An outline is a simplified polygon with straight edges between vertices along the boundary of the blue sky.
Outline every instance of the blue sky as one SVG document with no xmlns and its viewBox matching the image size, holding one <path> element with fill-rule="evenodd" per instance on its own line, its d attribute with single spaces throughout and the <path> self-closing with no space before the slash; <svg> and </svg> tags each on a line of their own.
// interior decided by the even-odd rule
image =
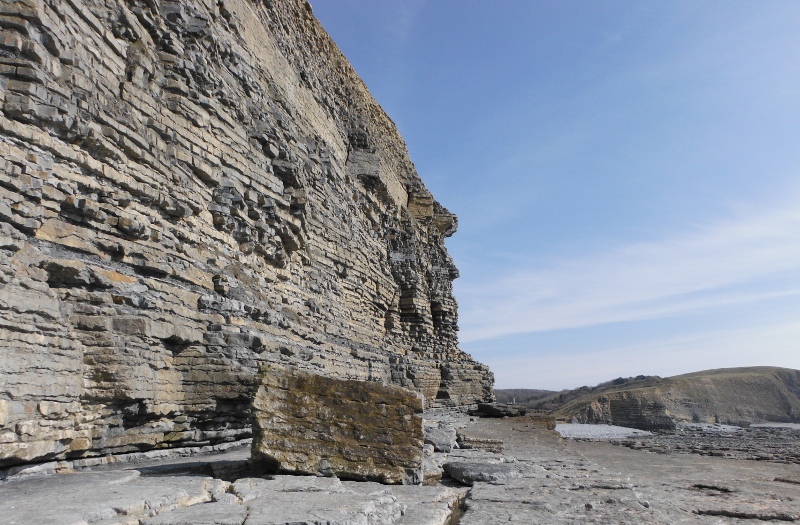
<svg viewBox="0 0 800 525">
<path fill-rule="evenodd" d="M 648 2 L 413 0 L 398 2 L 367 0 L 312 0 L 314 12 L 400 130 L 422 179 L 440 202 L 459 217 L 459 231 L 446 243 L 462 274 L 455 283 L 462 348 L 495 370 L 497 388 L 569 388 L 637 374 L 670 375 L 718 367 L 770 365 L 800 369 L 800 35 L 800 1 L 694 1 Z"/>
</svg>

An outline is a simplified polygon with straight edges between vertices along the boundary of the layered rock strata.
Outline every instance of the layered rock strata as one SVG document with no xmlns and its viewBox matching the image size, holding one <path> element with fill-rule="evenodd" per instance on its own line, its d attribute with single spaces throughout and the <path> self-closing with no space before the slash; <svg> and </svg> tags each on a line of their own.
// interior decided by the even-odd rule
<svg viewBox="0 0 800 525">
<path fill-rule="evenodd" d="M 456 229 L 456 218 L 434 200 L 422 183 L 395 128 L 303 2 L 292 0 L 0 0 L 0 390 L 0 466 L 35 460 L 73 458 L 162 447 L 206 445 L 249 437 L 248 410 L 259 365 L 270 362 L 294 363 L 328 376 L 396 384 L 424 394 L 426 406 L 467 404 L 491 398 L 492 373 L 457 348 L 457 310 L 451 283 L 458 273 L 443 243 Z"/>
<path fill-rule="evenodd" d="M 260 376 L 260 385 L 253 403 L 253 459 L 267 465 L 272 471 L 321 476 L 334 476 L 347 479 L 378 481 L 390 484 L 420 484 L 423 479 L 423 444 L 422 403 L 419 394 L 398 386 L 386 386 L 373 382 L 334 379 L 282 367 L 265 367 Z"/>
<path fill-rule="evenodd" d="M 584 423 L 605 423 L 647 430 L 674 430 L 677 424 L 682 422 L 739 425 L 743 426 L 761 422 L 800 422 L 800 371 L 774 367 L 748 367 L 704 371 L 667 378 L 654 379 L 604 391 L 600 394 L 581 396 L 558 409 L 558 415 Z"/>
</svg>

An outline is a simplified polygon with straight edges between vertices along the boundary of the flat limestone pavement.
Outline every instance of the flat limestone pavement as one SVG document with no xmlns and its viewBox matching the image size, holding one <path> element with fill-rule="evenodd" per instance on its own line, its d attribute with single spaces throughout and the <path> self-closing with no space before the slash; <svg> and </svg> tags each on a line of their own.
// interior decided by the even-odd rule
<svg viewBox="0 0 800 525">
<path fill-rule="evenodd" d="M 0 484 L 0 523 L 7 525 L 284 525 L 311 524 L 342 525 L 446 525 L 465 490 L 440 486 L 387 486 L 372 482 L 343 481 L 333 477 L 297 476 L 274 476 L 267 478 L 241 478 L 229 481 L 202 475 L 202 471 L 216 472 L 233 463 L 241 463 L 246 454 L 235 451 L 208 457 L 195 457 L 169 461 L 159 461 L 137 466 L 135 470 L 110 470 L 92 472 L 75 472 L 11 481 Z"/>
<path fill-rule="evenodd" d="M 138 517 L 211 501 L 212 492 L 219 489 L 220 482 L 208 477 L 189 476 L 165 478 L 160 482 L 141 477 L 139 472 L 134 470 L 62 474 L 41 478 L 34 478 L 0 485 L 0 522 L 4 525 L 74 525 L 124 523 L 138 523 Z"/>
<path fill-rule="evenodd" d="M 432 453 L 437 463 L 469 463 L 475 472 L 501 469 L 514 475 L 489 482 L 474 480 L 471 488 L 444 486 L 386 486 L 371 482 L 342 481 L 332 477 L 297 476 L 249 477 L 255 474 L 238 474 L 250 456 L 246 449 L 210 456 L 156 461 L 136 465 L 134 472 L 111 464 L 101 471 L 68 473 L 0 483 L 0 523 L 90 525 L 231 525 L 343 524 L 452 525 L 452 513 L 468 491 L 459 525 L 534 524 L 674 524 L 679 523 L 724 524 L 800 521 L 800 465 L 784 463 L 633 450 L 610 443 L 566 440 L 524 418 L 469 421 L 468 417 L 449 414 L 445 419 L 473 442 L 503 439 L 503 453 L 477 449 L 455 449 L 448 454 Z"/>
<path fill-rule="evenodd" d="M 800 491 L 792 479 L 799 479 L 800 465 L 671 454 L 657 454 L 616 446 L 609 443 L 563 440 L 554 433 L 535 428 L 522 419 L 480 420 L 460 431 L 476 438 L 491 437 L 505 441 L 503 454 L 469 450 L 454 451 L 448 459 L 493 464 L 504 463 L 520 475 L 490 482 L 475 481 L 467 498 L 461 525 L 492 525 L 500 523 L 550 524 L 597 523 L 607 524 L 746 523 L 742 520 L 800 522 Z"/>
</svg>

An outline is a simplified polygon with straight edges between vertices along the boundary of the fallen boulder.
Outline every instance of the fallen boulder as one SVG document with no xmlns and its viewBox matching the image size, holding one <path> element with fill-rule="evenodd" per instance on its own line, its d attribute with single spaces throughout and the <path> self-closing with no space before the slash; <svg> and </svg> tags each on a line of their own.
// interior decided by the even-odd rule
<svg viewBox="0 0 800 525">
<path fill-rule="evenodd" d="M 465 485 L 471 486 L 476 482 L 501 482 L 510 479 L 521 477 L 520 471 L 507 464 L 499 464 L 472 462 L 462 462 L 450 462 L 444 463 L 443 468 L 446 473 L 452 478 Z"/>
<path fill-rule="evenodd" d="M 454 448 L 458 448 L 456 441 L 456 430 L 451 426 L 441 421 L 435 424 L 427 422 L 424 426 L 424 443 L 432 445 L 436 452 L 450 453 Z"/>
<path fill-rule="evenodd" d="M 464 449 L 483 450 L 488 452 L 503 453 L 504 441 L 497 439 L 470 436 L 457 432 L 457 440 L 458 448 Z"/>
<path fill-rule="evenodd" d="M 498 418 L 505 417 L 518 417 L 523 416 L 528 412 L 525 408 L 517 405 L 494 403 L 478 403 L 477 409 L 473 414 L 482 417 Z"/>
<path fill-rule="evenodd" d="M 373 382 L 335 379 L 288 368 L 271 365 L 262 369 L 258 389 L 253 402 L 253 458 L 273 471 L 322 476 L 335 476 L 346 479 L 367 480 L 390 484 L 420 484 L 423 478 L 422 400 L 417 393 L 395 386 L 386 386 Z"/>
</svg>

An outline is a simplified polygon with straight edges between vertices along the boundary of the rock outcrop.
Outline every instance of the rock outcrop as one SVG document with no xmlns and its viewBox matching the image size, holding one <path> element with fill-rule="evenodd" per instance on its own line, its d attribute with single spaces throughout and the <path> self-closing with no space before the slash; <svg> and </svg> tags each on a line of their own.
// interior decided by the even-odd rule
<svg viewBox="0 0 800 525">
<path fill-rule="evenodd" d="M 673 430 L 678 422 L 714 423 L 746 426 L 750 424 L 767 421 L 778 422 L 800 422 L 800 371 L 773 367 L 751 367 L 704 371 L 667 378 L 661 378 L 605 390 L 599 394 L 584 396 L 566 404 L 557 411 L 560 416 L 584 423 L 605 423 L 647 430 Z"/>
<path fill-rule="evenodd" d="M 289 368 L 271 366 L 263 368 L 253 404 L 253 459 L 264 463 L 271 471 L 320 476 L 333 476 L 345 479 L 366 480 L 390 484 L 420 484 L 423 480 L 423 443 L 422 404 L 419 394 L 398 386 L 386 386 L 373 382 L 334 379 Z"/>
<path fill-rule="evenodd" d="M 456 446 L 457 430 L 443 421 L 437 422 L 426 422 L 423 426 L 424 435 L 423 438 L 424 443 L 431 446 L 435 452 L 450 453 Z"/>
<path fill-rule="evenodd" d="M 450 462 L 444 463 L 443 468 L 447 474 L 457 481 L 465 485 L 472 486 L 476 482 L 502 482 L 506 480 L 521 477 L 520 473 L 513 466 L 501 463 L 497 464 L 459 461 Z"/>
<path fill-rule="evenodd" d="M 492 374 L 458 349 L 456 304 L 451 285 L 458 273 L 443 243 L 456 229 L 456 218 L 432 198 L 419 178 L 396 129 L 313 16 L 309 4 L 298 0 L 0 0 L 0 340 L 0 467 L 22 462 L 234 441 L 251 436 L 248 411 L 259 366 L 269 362 L 297 364 L 331 377 L 387 382 L 423 393 L 426 406 L 468 404 L 491 399 Z"/>
<path fill-rule="evenodd" d="M 527 413 L 527 409 L 518 405 L 498 403 L 478 403 L 477 408 L 472 414 L 482 417 L 498 418 L 503 417 L 519 417 L 523 416 Z"/>
</svg>

